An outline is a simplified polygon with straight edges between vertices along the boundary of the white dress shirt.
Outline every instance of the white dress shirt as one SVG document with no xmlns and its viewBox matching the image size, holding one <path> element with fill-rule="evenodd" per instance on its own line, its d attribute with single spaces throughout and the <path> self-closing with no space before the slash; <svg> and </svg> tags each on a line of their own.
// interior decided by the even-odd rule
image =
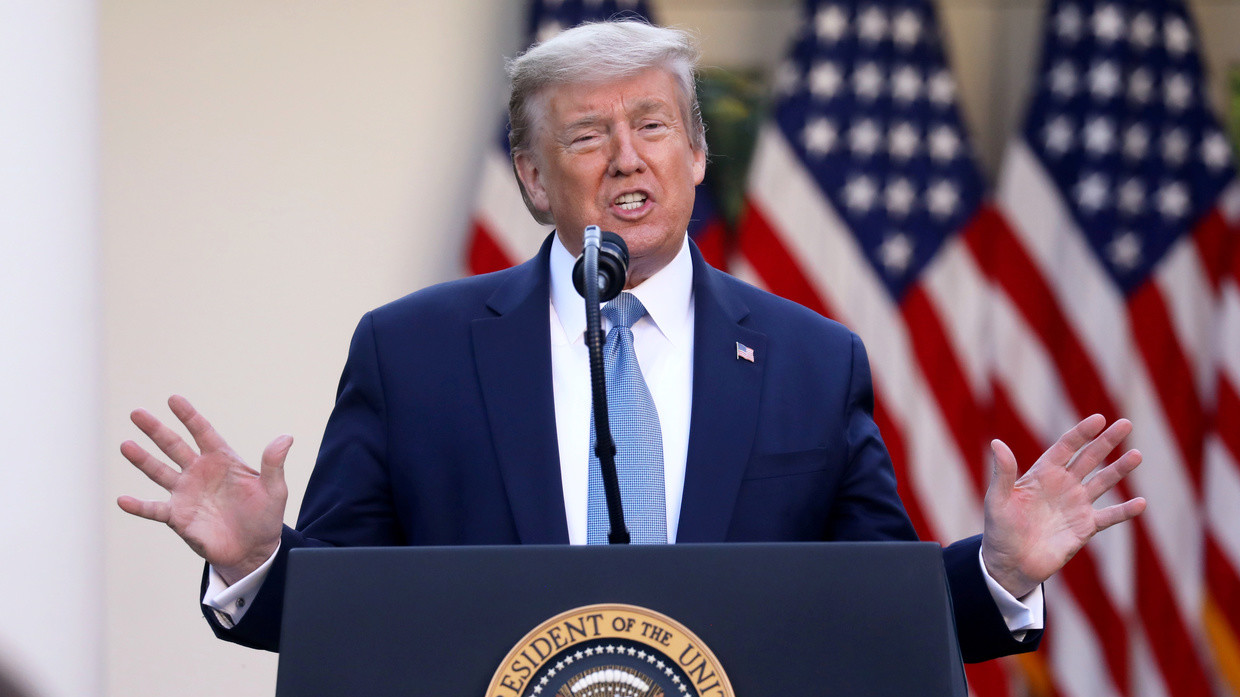
<svg viewBox="0 0 1240 697">
<path fill-rule="evenodd" d="M 691 260 L 687 236 L 681 250 L 667 266 L 632 290 L 649 313 L 633 325 L 635 352 L 659 415 L 663 441 L 669 541 L 676 540 L 687 458 L 692 395 L 694 307 Z M 587 349 L 584 342 L 585 319 L 584 301 L 571 284 L 571 271 L 575 260 L 556 236 L 550 252 L 550 334 L 553 389 L 563 492 L 570 544 L 586 544 L 589 442 L 591 400 Z M 227 627 L 239 622 L 261 586 L 274 557 L 230 588 L 212 567 L 202 603 L 214 609 L 219 620 Z M 979 554 L 979 562 L 988 587 L 1014 637 L 1021 640 L 1027 631 L 1042 629 L 1043 597 L 1041 586 L 1020 601 L 1000 586 L 987 572 Z M 604 332 L 610 327 L 604 318 Z"/>
<path fill-rule="evenodd" d="M 633 325 L 634 350 L 658 413 L 662 435 L 668 542 L 676 539 L 687 457 L 692 393 L 694 306 L 692 292 L 692 267 L 687 238 L 679 253 L 669 264 L 631 291 L 642 302 L 648 313 Z M 570 544 L 586 544 L 587 530 L 589 436 L 592 407 L 588 354 L 585 342 L 585 303 L 571 283 L 571 272 L 575 259 L 557 238 L 553 242 L 550 256 L 551 286 L 550 336 L 555 410 L 563 490 Z M 610 321 L 603 319 L 604 334 L 610 327 Z"/>
</svg>

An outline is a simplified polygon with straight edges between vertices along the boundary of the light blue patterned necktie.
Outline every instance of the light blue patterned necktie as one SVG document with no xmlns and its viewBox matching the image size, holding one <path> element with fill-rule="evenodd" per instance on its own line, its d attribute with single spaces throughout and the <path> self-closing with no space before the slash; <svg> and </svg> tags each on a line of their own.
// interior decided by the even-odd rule
<svg viewBox="0 0 1240 697">
<path fill-rule="evenodd" d="M 647 312 L 635 295 L 625 292 L 606 305 L 600 312 L 612 323 L 603 347 L 610 427 L 617 450 L 615 459 L 625 519 L 633 544 L 668 543 L 661 429 L 657 412 L 636 357 L 631 326 Z M 592 414 L 590 428 L 587 527 L 587 544 L 607 544 L 609 522 L 599 460 L 594 452 L 596 433 Z"/>
</svg>

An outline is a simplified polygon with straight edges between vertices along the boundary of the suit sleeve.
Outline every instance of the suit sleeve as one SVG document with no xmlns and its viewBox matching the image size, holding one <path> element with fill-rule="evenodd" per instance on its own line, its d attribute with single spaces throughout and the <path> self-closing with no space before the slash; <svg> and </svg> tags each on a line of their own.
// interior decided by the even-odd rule
<svg viewBox="0 0 1240 697">
<path fill-rule="evenodd" d="M 874 399 L 870 370 L 866 351 L 859 337 L 853 334 L 851 338 L 850 370 L 845 408 L 846 422 L 847 464 L 832 506 L 829 540 L 914 540 L 917 535 L 900 500 L 893 465 L 873 417 Z"/>
<path fill-rule="evenodd" d="M 1003 656 L 1033 651 L 1038 647 L 1043 634 L 1042 630 L 1030 630 L 1020 641 L 1013 638 L 985 582 L 979 559 L 981 534 L 954 543 L 944 549 L 943 554 L 963 661 L 970 663 L 980 662 Z"/>
<path fill-rule="evenodd" d="M 874 399 L 868 360 L 862 341 L 854 334 L 848 404 L 849 465 L 832 513 L 833 539 L 916 539 L 916 535 L 898 495 L 893 465 L 873 418 Z M 962 657 L 965 662 L 979 662 L 1002 656 L 1036 650 L 1042 635 L 1041 631 L 1029 631 L 1021 642 L 1013 638 L 986 584 L 979 560 L 981 539 L 980 535 L 954 543 L 944 549 L 943 556 Z"/>
<path fill-rule="evenodd" d="M 371 313 L 365 315 L 354 333 L 347 361 L 338 388 L 335 406 L 326 428 L 316 464 L 305 493 L 296 529 L 284 527 L 280 549 L 260 590 L 240 622 L 230 628 L 222 626 L 211 609 L 203 605 L 203 613 L 218 638 L 255 648 L 278 651 L 289 551 L 304 547 L 349 546 L 380 546 L 404 543 L 391 497 L 387 466 L 387 425 L 384 393 Z"/>
</svg>

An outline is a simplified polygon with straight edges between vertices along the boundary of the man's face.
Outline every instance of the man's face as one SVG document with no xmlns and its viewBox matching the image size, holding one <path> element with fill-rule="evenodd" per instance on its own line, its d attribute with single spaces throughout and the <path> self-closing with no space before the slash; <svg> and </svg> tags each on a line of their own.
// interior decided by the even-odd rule
<svg viewBox="0 0 1240 697">
<path fill-rule="evenodd" d="M 695 186 L 703 180 L 706 153 L 693 149 L 672 76 L 662 69 L 649 69 L 632 77 L 605 83 L 572 84 L 553 87 L 535 98 L 542 100 L 541 118 L 536 120 L 530 150 L 516 154 L 516 168 L 536 209 L 550 211 L 562 243 L 575 255 L 581 252 L 584 226 L 593 225 L 618 233 L 625 240 L 631 255 L 629 286 L 637 285 L 666 265 L 679 251 L 691 216 Z"/>
</svg>

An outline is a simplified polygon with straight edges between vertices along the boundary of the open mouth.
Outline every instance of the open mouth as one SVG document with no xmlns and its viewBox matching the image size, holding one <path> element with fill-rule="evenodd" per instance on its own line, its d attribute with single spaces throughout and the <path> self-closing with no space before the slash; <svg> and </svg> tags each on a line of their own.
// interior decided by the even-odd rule
<svg viewBox="0 0 1240 697">
<path fill-rule="evenodd" d="M 647 194 L 638 192 L 634 192 L 621 195 L 615 199 L 613 203 L 621 209 L 626 211 L 635 210 L 641 207 L 647 200 Z"/>
</svg>

